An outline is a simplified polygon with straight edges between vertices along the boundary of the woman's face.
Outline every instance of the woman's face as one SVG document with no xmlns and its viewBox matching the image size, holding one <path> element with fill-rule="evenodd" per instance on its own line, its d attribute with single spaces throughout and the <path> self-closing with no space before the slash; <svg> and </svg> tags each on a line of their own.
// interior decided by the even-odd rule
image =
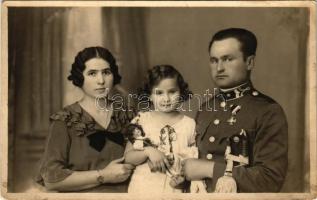
<svg viewBox="0 0 317 200">
<path fill-rule="evenodd" d="M 86 66 L 85 70 L 83 71 L 84 81 L 82 88 L 83 92 L 88 96 L 94 98 L 99 98 L 106 97 L 109 93 L 113 86 L 113 75 L 110 69 L 110 66 L 108 62 L 101 58 L 92 58 L 85 62 L 85 66 Z"/>
</svg>

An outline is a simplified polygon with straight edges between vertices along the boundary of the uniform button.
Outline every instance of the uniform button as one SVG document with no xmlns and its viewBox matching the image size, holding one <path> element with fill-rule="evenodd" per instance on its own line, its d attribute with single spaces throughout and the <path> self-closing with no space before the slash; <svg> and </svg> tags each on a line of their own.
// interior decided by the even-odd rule
<svg viewBox="0 0 317 200">
<path fill-rule="evenodd" d="M 212 144 L 215 140 L 215 137 L 211 136 L 209 139 L 209 140 Z"/>
<path fill-rule="evenodd" d="M 226 106 L 226 102 L 224 101 L 220 103 L 220 107 L 224 108 Z"/>
<path fill-rule="evenodd" d="M 238 138 L 240 137 L 236 136 L 233 138 L 234 142 L 238 143 L 240 139 Z"/>
<path fill-rule="evenodd" d="M 207 154 L 206 157 L 208 160 L 211 160 L 213 156 L 212 154 Z"/>
<path fill-rule="evenodd" d="M 227 97 L 231 97 L 231 94 L 229 93 L 228 92 Z"/>
<path fill-rule="evenodd" d="M 253 91 L 252 94 L 254 96 L 258 96 L 260 94 L 256 91 Z"/>
<path fill-rule="evenodd" d="M 214 122 L 215 125 L 217 125 L 221 122 L 220 121 L 219 119 L 215 119 Z"/>
</svg>

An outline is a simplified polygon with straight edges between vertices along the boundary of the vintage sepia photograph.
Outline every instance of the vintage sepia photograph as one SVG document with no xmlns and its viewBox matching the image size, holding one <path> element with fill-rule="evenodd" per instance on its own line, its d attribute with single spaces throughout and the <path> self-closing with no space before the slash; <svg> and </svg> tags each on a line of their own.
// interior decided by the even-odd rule
<svg viewBox="0 0 317 200">
<path fill-rule="evenodd" d="M 312 1 L 225 1 L 221 2 L 191 1 L 3 1 L 1 11 L 1 156 L 1 195 L 7 199 L 253 199 L 315 199 L 317 194 L 316 69 L 316 4 Z"/>
</svg>

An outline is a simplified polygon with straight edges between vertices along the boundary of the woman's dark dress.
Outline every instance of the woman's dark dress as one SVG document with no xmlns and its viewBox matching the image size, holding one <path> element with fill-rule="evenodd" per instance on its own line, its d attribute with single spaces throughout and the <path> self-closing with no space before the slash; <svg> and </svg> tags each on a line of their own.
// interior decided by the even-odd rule
<svg viewBox="0 0 317 200">
<path fill-rule="evenodd" d="M 66 107 L 61 111 L 51 116 L 51 122 L 50 132 L 47 139 L 45 152 L 40 163 L 40 170 L 35 180 L 44 186 L 44 181 L 50 183 L 58 182 L 63 180 L 75 171 L 85 171 L 102 169 L 109 164 L 113 160 L 123 157 L 125 146 L 125 140 L 122 134 L 122 130 L 130 121 L 134 116 L 134 112 L 126 108 L 126 110 L 114 110 L 108 127 L 106 130 L 94 121 L 94 120 L 77 102 Z M 105 184 L 89 189 L 75 192 L 110 192 L 114 193 L 127 191 L 128 181 L 121 183 L 113 184 Z"/>
</svg>

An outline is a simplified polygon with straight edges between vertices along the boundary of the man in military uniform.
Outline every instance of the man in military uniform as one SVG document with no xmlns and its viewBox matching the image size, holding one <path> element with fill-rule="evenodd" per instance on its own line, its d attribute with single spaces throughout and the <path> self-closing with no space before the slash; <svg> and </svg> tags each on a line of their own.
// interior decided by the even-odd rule
<svg viewBox="0 0 317 200">
<path fill-rule="evenodd" d="M 238 192 L 276 192 L 280 191 L 285 179 L 287 168 L 288 134 L 286 117 L 280 105 L 272 99 L 256 90 L 253 86 L 250 80 L 251 71 L 254 66 L 254 61 L 257 44 L 256 36 L 248 30 L 236 28 L 232 28 L 220 31 L 214 35 L 209 45 L 210 65 L 212 78 L 219 89 L 217 94 L 202 106 L 202 111 L 199 111 L 196 118 L 197 126 L 197 144 L 199 151 L 199 159 L 189 159 L 183 163 L 183 170 L 184 174 L 188 180 L 204 179 L 207 187 L 207 192 L 214 192 L 219 178 L 222 177 L 228 177 L 235 181 Z M 216 192 L 231 192 L 225 188 L 231 186 L 221 185 L 222 189 L 216 189 Z M 212 109 L 208 109 L 208 105 L 213 105 Z"/>
</svg>

